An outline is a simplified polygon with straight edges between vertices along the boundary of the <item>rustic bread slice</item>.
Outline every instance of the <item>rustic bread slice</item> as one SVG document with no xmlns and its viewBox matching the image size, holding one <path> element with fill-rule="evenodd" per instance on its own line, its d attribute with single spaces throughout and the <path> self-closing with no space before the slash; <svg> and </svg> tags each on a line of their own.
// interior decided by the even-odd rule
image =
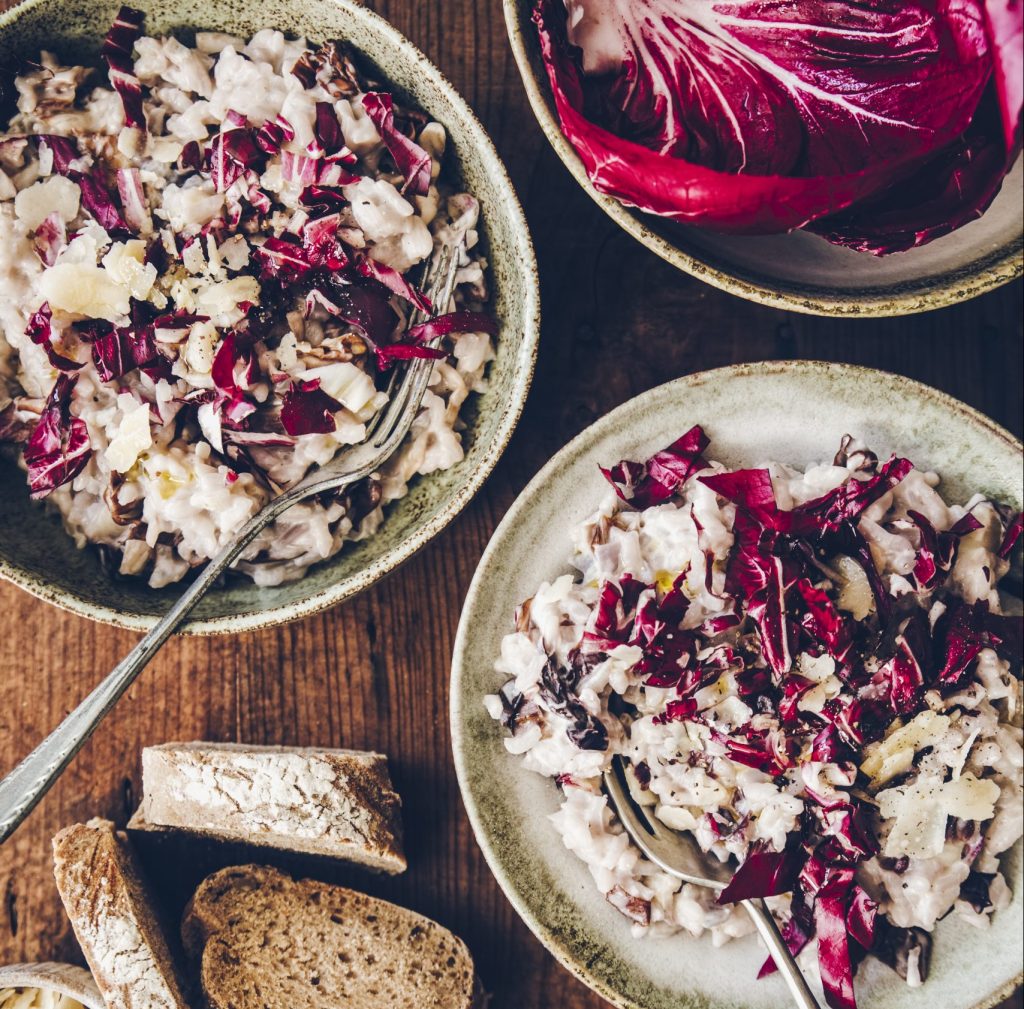
<svg viewBox="0 0 1024 1009">
<path fill-rule="evenodd" d="M 223 840 L 232 840 L 303 853 L 325 855 L 391 873 L 405 871 L 399 799 L 391 784 L 385 755 L 337 749 L 269 747 L 219 743 L 191 742 L 148 747 L 143 750 L 143 802 L 128 826 L 132 830 L 180 829 Z"/>
<path fill-rule="evenodd" d="M 466 944 L 438 924 L 418 914 L 364 894 L 310 880 L 297 881 L 269 867 L 243 866 L 224 869 L 208 877 L 199 887 L 186 910 L 181 932 L 188 954 L 200 961 L 200 978 L 210 1009 L 467 1009 L 474 1005 L 474 970 Z"/>
<path fill-rule="evenodd" d="M 97 819 L 63 829 L 53 840 L 56 884 L 77 937 L 108 1009 L 189 1009 L 168 945 L 155 915 L 127 838 L 108 821 Z"/>
</svg>

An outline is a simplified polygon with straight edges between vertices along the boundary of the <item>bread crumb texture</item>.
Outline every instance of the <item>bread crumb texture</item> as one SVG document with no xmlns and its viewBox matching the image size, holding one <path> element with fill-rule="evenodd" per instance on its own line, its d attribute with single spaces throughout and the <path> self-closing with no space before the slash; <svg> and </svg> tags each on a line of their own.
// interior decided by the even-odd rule
<svg viewBox="0 0 1024 1009">
<path fill-rule="evenodd" d="M 145 749 L 143 759 L 145 797 L 141 813 L 149 824 L 218 833 L 248 840 L 364 861 L 393 872 L 405 870 L 401 833 L 400 799 L 391 786 L 386 757 L 373 753 L 305 748 L 290 749 L 232 744 L 174 743 Z"/>
<path fill-rule="evenodd" d="M 244 866 L 221 870 L 206 879 L 197 890 L 183 918 L 182 933 L 187 952 L 199 962 L 202 985 L 211 1009 L 470 1009 L 474 1002 L 474 970 L 466 944 L 434 921 L 387 902 L 354 891 L 309 880 L 296 881 L 270 867 Z"/>
</svg>

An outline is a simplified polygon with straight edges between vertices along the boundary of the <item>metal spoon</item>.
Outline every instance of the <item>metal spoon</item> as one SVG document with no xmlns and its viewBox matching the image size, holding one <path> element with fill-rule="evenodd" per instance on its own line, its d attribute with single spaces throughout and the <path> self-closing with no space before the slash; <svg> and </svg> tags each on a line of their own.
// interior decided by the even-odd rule
<svg viewBox="0 0 1024 1009">
<path fill-rule="evenodd" d="M 688 883 L 721 892 L 731 880 L 733 872 L 729 866 L 702 852 L 691 834 L 671 830 L 632 798 L 625 776 L 625 766 L 621 756 L 615 756 L 609 769 L 604 774 L 604 788 L 610 804 L 629 836 L 646 857 L 666 872 Z M 787 984 L 798 1009 L 819 1009 L 818 1004 L 799 969 L 763 899 L 740 901 L 751 916 L 776 965 Z"/>
</svg>

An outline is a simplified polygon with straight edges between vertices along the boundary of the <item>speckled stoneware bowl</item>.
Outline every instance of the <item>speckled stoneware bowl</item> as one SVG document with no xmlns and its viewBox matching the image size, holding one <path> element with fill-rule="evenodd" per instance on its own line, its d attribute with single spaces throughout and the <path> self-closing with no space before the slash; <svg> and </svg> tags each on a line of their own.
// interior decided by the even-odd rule
<svg viewBox="0 0 1024 1009">
<path fill-rule="evenodd" d="M 146 30 L 152 34 L 172 32 L 187 40 L 190 29 L 220 30 L 247 36 L 266 26 L 314 40 L 341 38 L 351 41 L 392 88 L 448 127 L 448 161 L 482 205 L 482 239 L 489 262 L 493 312 L 500 322 L 496 361 L 489 367 L 490 391 L 466 402 L 465 459 L 452 469 L 416 480 L 408 496 L 390 508 L 380 532 L 362 543 L 348 544 L 337 556 L 313 568 L 302 580 L 273 589 L 261 589 L 240 578 L 207 594 L 183 630 L 202 633 L 248 630 L 308 615 L 361 591 L 400 564 L 440 532 L 472 498 L 496 463 L 517 423 L 530 383 L 539 332 L 539 295 L 535 259 L 522 209 L 494 146 L 466 103 L 424 55 L 379 16 L 347 0 L 131 0 L 146 13 Z M 150 590 L 143 581 L 110 578 L 101 568 L 95 551 L 77 551 L 57 520 L 29 501 L 24 475 L 0 461 L 0 574 L 40 597 L 88 617 L 136 629 L 149 628 L 181 590 Z M 103 37 L 118 8 L 117 0 L 28 0 L 0 17 L 0 64 L 49 48 L 66 60 L 96 62 Z"/>
<path fill-rule="evenodd" d="M 0 990 L 7 988 L 34 988 L 67 996 L 79 1002 L 87 1009 L 105 1009 L 101 994 L 90 973 L 81 967 L 58 963 L 37 963 L 33 964 L 18 964 L 0 968 Z"/>
<path fill-rule="evenodd" d="M 503 0 L 509 37 L 534 113 L 555 151 L 581 186 L 611 218 L 641 243 L 678 268 L 730 293 L 764 304 L 812 314 L 870 317 L 910 314 L 945 306 L 977 296 L 1024 273 L 1022 230 L 1024 215 L 1020 195 L 1024 172 L 1020 158 L 993 205 L 981 219 L 922 248 L 882 258 L 837 247 L 808 232 L 762 237 L 727 236 L 676 223 L 629 208 L 597 191 L 590 182 L 580 159 L 561 131 L 531 15 L 536 0 Z"/>
<path fill-rule="evenodd" d="M 756 465 L 775 458 L 801 465 L 831 459 L 844 432 L 865 439 L 882 457 L 894 450 L 943 475 L 942 491 L 960 502 L 977 490 L 1021 508 L 1021 444 L 993 422 L 951 398 L 904 378 L 844 365 L 792 362 L 732 367 L 683 378 L 641 395 L 597 422 L 557 454 L 520 495 L 492 538 L 470 588 L 455 643 L 451 690 L 453 746 L 460 785 L 478 842 L 506 895 L 537 936 L 566 967 L 616 1006 L 642 1009 L 781 1009 L 791 1003 L 779 977 L 755 981 L 764 953 L 753 936 L 714 950 L 709 939 L 681 934 L 671 938 L 634 940 L 627 920 L 602 898 L 584 864 L 567 850 L 547 817 L 559 804 L 555 783 L 527 770 L 502 745 L 503 730 L 486 714 L 481 699 L 504 681 L 493 669 L 502 636 L 511 630 L 514 607 L 544 582 L 570 570 L 570 528 L 592 511 L 608 491 L 597 465 L 647 457 L 699 421 L 713 440 L 709 455 L 731 465 Z M 987 1009 L 1007 997 L 1021 978 L 1023 884 L 1020 842 L 1006 861 L 1015 904 L 995 917 L 991 931 L 981 931 L 947 918 L 937 929 L 931 977 L 923 988 L 911 989 L 886 967 L 870 959 L 857 974 L 858 1003 L 861 1009 Z"/>
</svg>

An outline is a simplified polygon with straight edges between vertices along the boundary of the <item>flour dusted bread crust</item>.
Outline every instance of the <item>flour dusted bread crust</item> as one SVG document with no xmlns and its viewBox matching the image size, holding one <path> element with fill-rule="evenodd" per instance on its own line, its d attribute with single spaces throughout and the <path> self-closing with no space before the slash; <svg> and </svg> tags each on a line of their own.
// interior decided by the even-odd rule
<svg viewBox="0 0 1024 1009">
<path fill-rule="evenodd" d="M 437 923 L 396 905 L 347 889 L 310 880 L 296 881 L 272 868 L 251 865 L 224 869 L 208 877 L 199 887 L 186 910 L 181 933 L 188 955 L 198 961 L 201 983 L 210 1009 L 467 1009 L 474 1006 L 475 984 L 472 960 L 464 943 Z"/>
<path fill-rule="evenodd" d="M 77 937 L 108 1009 L 189 1009 L 167 942 L 154 914 L 127 838 L 108 821 L 96 819 L 61 830 L 53 840 L 55 881 Z"/>
<path fill-rule="evenodd" d="M 341 859 L 390 873 L 403 872 L 407 866 L 403 851 L 399 798 L 391 784 L 385 755 L 335 749 L 270 747 L 220 743 L 190 742 L 147 747 L 143 752 L 143 802 L 128 827 L 135 830 L 181 829 L 210 837 Z"/>
</svg>

